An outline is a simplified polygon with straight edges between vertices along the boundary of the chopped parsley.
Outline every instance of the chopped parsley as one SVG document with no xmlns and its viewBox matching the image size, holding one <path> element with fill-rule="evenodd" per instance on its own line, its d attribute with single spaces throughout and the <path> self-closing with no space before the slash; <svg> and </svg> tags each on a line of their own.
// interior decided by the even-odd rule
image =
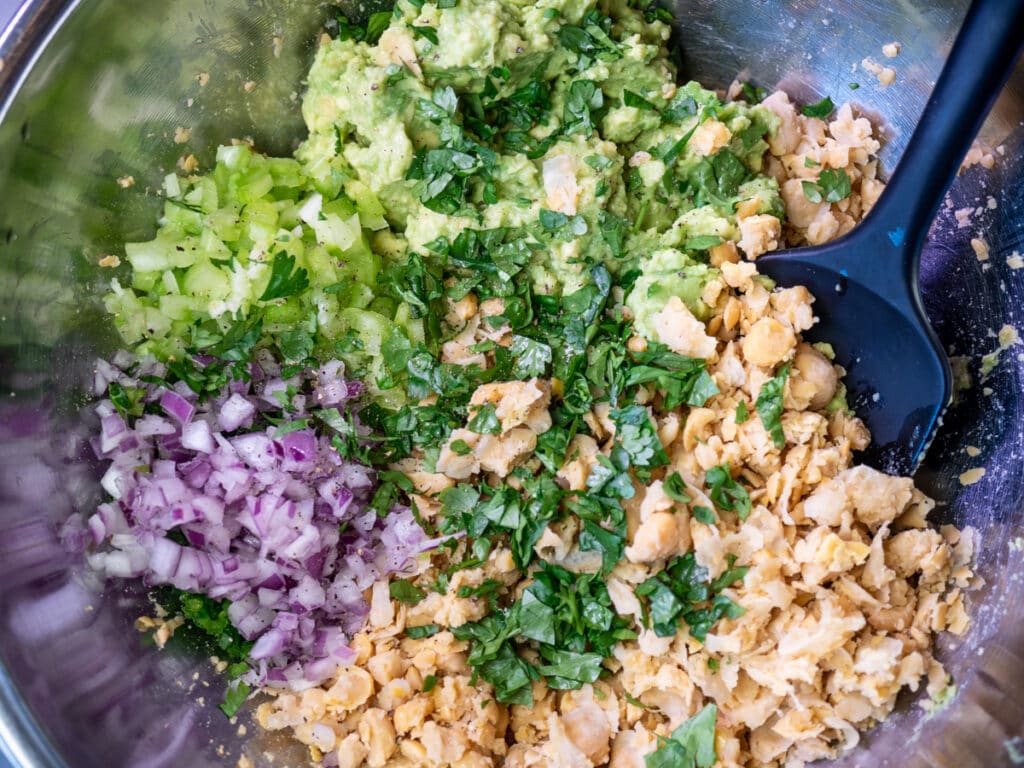
<svg viewBox="0 0 1024 768">
<path fill-rule="evenodd" d="M 752 104 L 757 104 L 764 100 L 767 94 L 764 88 L 755 86 L 748 82 L 741 83 L 742 92 L 746 101 Z"/>
<path fill-rule="evenodd" d="M 603 659 L 609 656 L 616 641 L 635 638 L 635 633 L 628 629 L 628 620 L 616 615 L 602 577 L 597 574 L 576 574 L 556 565 L 541 563 L 532 583 L 518 600 L 503 612 L 451 629 L 457 639 L 469 641 L 468 660 L 474 671 L 474 678 L 479 677 L 494 685 L 497 700 L 507 704 L 516 703 L 529 706 L 533 703 L 531 683 L 542 678 L 548 687 L 559 690 L 579 689 L 584 684 L 593 683 L 604 674 Z M 519 655 L 519 649 L 528 643 L 535 647 L 540 658 L 535 666 Z"/>
<path fill-rule="evenodd" d="M 821 172 L 817 181 L 802 181 L 801 185 L 806 198 L 813 203 L 827 202 L 832 203 L 838 202 L 850 196 L 851 192 L 851 180 L 844 169 L 826 169 Z"/>
<path fill-rule="evenodd" d="M 658 737 L 658 749 L 644 757 L 646 768 L 711 768 L 718 760 L 715 748 L 715 729 L 717 718 L 717 707 L 713 704 L 707 704 L 698 712 L 675 729 L 669 738 Z"/>
<path fill-rule="evenodd" d="M 462 212 L 469 202 L 468 197 L 477 190 L 484 202 L 490 204 L 498 202 L 492 172 L 497 162 L 497 154 L 468 137 L 460 124 L 456 121 L 458 98 L 451 86 L 434 88 L 431 100 L 419 99 L 416 112 L 424 119 L 437 125 L 439 129 L 441 145 L 433 148 L 423 147 L 416 152 L 405 178 L 417 181 L 414 190 L 423 204 L 435 212 L 452 215 Z"/>
<path fill-rule="evenodd" d="M 640 95 L 628 89 L 624 89 L 623 94 L 623 102 L 625 106 L 636 108 L 642 110 L 657 111 L 657 106 Z"/>
<path fill-rule="evenodd" d="M 734 619 L 744 614 L 744 609 L 720 592 L 743 579 L 747 571 L 745 567 L 731 567 L 717 579 L 711 580 L 708 571 L 697 563 L 694 553 L 690 552 L 685 555 L 673 558 L 662 571 L 637 586 L 636 595 L 642 599 L 644 623 L 653 629 L 659 637 L 670 637 L 675 635 L 680 624 L 685 622 L 691 636 L 702 642 L 713 626 L 723 617 Z"/>
<path fill-rule="evenodd" d="M 735 420 L 736 424 L 744 424 L 749 418 L 749 411 L 745 400 L 740 400 L 736 407 L 735 414 Z"/>
<path fill-rule="evenodd" d="M 782 448 L 785 444 L 785 437 L 781 421 L 781 417 L 783 410 L 783 390 L 790 371 L 791 364 L 787 363 L 782 366 L 774 377 L 763 384 L 755 404 L 756 409 L 766 430 L 771 435 L 774 445 L 778 448 Z"/>
<path fill-rule="evenodd" d="M 834 111 L 835 106 L 830 97 L 826 96 L 820 101 L 814 104 L 802 106 L 801 112 L 805 116 L 815 118 L 826 118 Z"/>
<path fill-rule="evenodd" d="M 744 520 L 748 517 L 751 510 L 751 500 L 748 492 L 739 482 L 732 478 L 729 464 L 723 464 L 709 469 L 706 473 L 706 482 L 709 488 L 708 496 L 719 509 L 736 512 L 740 519 Z"/>
<path fill-rule="evenodd" d="M 273 258 L 269 281 L 258 301 L 270 301 L 291 296 L 303 291 L 309 286 L 308 273 L 305 268 L 295 268 L 296 260 L 294 256 L 279 252 Z"/>
<path fill-rule="evenodd" d="M 405 579 L 397 579 L 390 582 L 389 586 L 389 590 L 391 598 L 405 604 L 414 605 L 423 600 L 426 595 L 424 591 Z"/>
<path fill-rule="evenodd" d="M 560 44 L 565 48 L 577 54 L 576 68 L 579 72 L 587 69 L 596 61 L 611 62 L 622 58 L 621 48 L 610 36 L 612 21 L 610 17 L 601 14 L 595 10 L 591 10 L 582 19 L 580 25 L 564 25 L 560 27 L 557 34 Z"/>
</svg>

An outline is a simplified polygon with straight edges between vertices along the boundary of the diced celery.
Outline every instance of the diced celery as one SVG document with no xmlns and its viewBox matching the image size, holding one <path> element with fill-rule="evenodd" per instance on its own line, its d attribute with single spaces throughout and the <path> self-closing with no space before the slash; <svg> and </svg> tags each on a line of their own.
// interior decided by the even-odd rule
<svg viewBox="0 0 1024 768">
<path fill-rule="evenodd" d="M 164 177 L 163 186 L 165 194 L 169 197 L 179 197 L 181 194 L 181 181 L 177 175 L 173 173 Z"/>
<path fill-rule="evenodd" d="M 361 228 L 358 214 L 354 214 L 345 220 L 335 214 L 322 214 L 321 218 L 313 222 L 312 226 L 316 234 L 318 243 L 334 247 L 342 251 L 346 251 L 354 246 L 361 237 Z"/>
<path fill-rule="evenodd" d="M 223 165 L 227 170 L 235 170 L 247 167 L 252 156 L 252 151 L 246 144 L 237 144 L 235 145 L 224 145 L 219 147 L 217 151 L 216 160 L 219 165 Z"/>
<path fill-rule="evenodd" d="M 194 309 L 196 305 L 196 300 L 192 297 L 177 295 L 166 295 L 159 298 L 159 313 L 165 318 L 170 321 L 180 320 L 178 321 L 191 322 L 194 318 Z"/>
<path fill-rule="evenodd" d="M 204 298 L 208 302 L 212 300 L 225 300 L 231 292 L 231 280 L 226 272 L 207 261 L 197 263 L 186 272 L 182 281 L 182 289 L 185 294 Z"/>
<path fill-rule="evenodd" d="M 268 161 L 268 168 L 273 178 L 275 187 L 286 187 L 295 188 L 303 186 L 305 182 L 305 176 L 300 165 L 296 160 L 285 158 L 270 158 Z"/>
<path fill-rule="evenodd" d="M 390 318 L 394 317 L 397 307 L 397 303 L 389 297 L 383 296 L 375 298 L 368 307 L 369 310 Z"/>
<path fill-rule="evenodd" d="M 274 181 L 270 171 L 264 167 L 257 167 L 244 174 L 240 175 L 237 181 L 237 199 L 244 204 L 250 204 L 263 198 L 273 189 Z"/>
<path fill-rule="evenodd" d="M 177 279 L 172 270 L 165 270 L 161 276 L 161 283 L 166 294 L 179 294 L 180 291 Z"/>
<path fill-rule="evenodd" d="M 183 243 L 168 239 L 162 234 L 153 240 L 139 243 L 126 243 L 125 248 L 126 256 L 133 269 L 140 272 L 160 272 L 170 268 L 181 268 L 191 266 L 196 260 L 198 254 L 195 246 L 192 242 Z"/>
<path fill-rule="evenodd" d="M 387 228 L 388 224 L 384 216 L 385 209 L 371 189 L 361 181 L 354 179 L 345 183 L 345 193 L 355 201 L 363 227 L 376 231 Z"/>
<path fill-rule="evenodd" d="M 343 279 L 347 278 L 352 279 L 371 287 L 376 287 L 382 264 L 380 257 L 370 249 L 367 239 L 361 233 L 358 242 L 343 254 L 341 272 Z"/>
</svg>

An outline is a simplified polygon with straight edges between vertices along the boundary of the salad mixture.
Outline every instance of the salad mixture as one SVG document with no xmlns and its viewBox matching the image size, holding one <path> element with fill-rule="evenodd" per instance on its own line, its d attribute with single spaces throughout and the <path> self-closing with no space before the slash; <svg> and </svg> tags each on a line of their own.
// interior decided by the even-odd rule
<svg viewBox="0 0 1024 768">
<path fill-rule="evenodd" d="M 256 719 L 266 729 L 290 731 L 324 766 L 700 766 L 800 766 L 856 746 L 860 732 L 888 716 L 901 690 L 925 687 L 934 700 L 955 690 L 931 652 L 937 633 L 967 630 L 963 591 L 973 584 L 971 532 L 927 525 L 933 503 L 907 480 L 853 464 L 870 435 L 851 409 L 830 347 L 800 338 L 815 322 L 812 295 L 757 275 L 756 257 L 783 246 L 825 242 L 855 227 L 882 192 L 871 123 L 828 98 L 802 107 L 742 82 L 723 94 L 676 81 L 664 10 L 589 0 L 402 0 L 361 27 L 338 15 L 321 41 L 302 106 L 310 134 L 292 158 L 267 158 L 242 141 L 219 149 L 211 169 L 166 177 L 164 210 L 155 240 L 129 244 L 105 302 L 126 349 L 95 368 L 101 430 L 94 443 L 109 501 L 65 530 L 97 572 L 153 586 L 159 643 L 183 625 L 206 635 L 230 684 L 223 708 L 229 716 L 258 691 Z"/>
</svg>

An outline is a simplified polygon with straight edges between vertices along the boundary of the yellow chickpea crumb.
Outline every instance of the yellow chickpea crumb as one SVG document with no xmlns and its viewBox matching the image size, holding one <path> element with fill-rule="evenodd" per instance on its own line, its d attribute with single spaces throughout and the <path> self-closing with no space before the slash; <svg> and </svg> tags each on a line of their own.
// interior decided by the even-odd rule
<svg viewBox="0 0 1024 768">
<path fill-rule="evenodd" d="M 986 473 L 985 467 L 978 467 L 966 471 L 960 474 L 959 479 L 962 486 L 967 486 L 972 485 L 981 480 Z"/>
<path fill-rule="evenodd" d="M 186 173 L 194 173 L 199 167 L 199 163 L 195 155 L 189 154 L 178 159 L 177 166 L 180 170 Z"/>
</svg>

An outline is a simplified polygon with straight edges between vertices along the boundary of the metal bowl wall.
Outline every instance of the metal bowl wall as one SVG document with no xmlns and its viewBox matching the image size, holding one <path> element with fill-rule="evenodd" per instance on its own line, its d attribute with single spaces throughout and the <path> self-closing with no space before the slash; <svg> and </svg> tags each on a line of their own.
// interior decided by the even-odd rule
<svg viewBox="0 0 1024 768">
<path fill-rule="evenodd" d="M 221 693 L 207 663 L 146 647 L 131 624 L 145 608 L 144 596 L 115 583 L 104 589 L 91 581 L 57 543 L 56 529 L 73 511 L 90 509 L 98 497 L 95 467 L 82 457 L 89 426 L 85 404 L 94 357 L 112 350 L 116 340 L 98 299 L 113 273 L 95 266 L 103 254 L 118 253 L 124 241 L 151 238 L 160 202 L 156 192 L 181 155 L 190 151 L 208 168 L 217 144 L 246 136 L 267 153 L 289 153 L 303 134 L 299 108 L 303 76 L 330 8 L 317 0 L 169 0 L 161 2 L 31 0 L 0 40 L 0 736 L 16 765 L 45 767 L 234 765 L 243 747 L 258 765 L 275 745 L 249 724 L 246 738 L 215 709 Z M 940 654 L 958 683 L 958 694 L 946 708 L 928 717 L 911 695 L 888 722 L 868 734 L 842 764 L 852 766 L 998 766 L 1024 762 L 1024 420 L 1022 413 L 1023 346 L 1006 348 L 992 372 L 981 375 L 981 356 L 999 349 L 998 332 L 1005 324 L 1018 325 L 1024 305 L 1024 272 L 1010 255 L 1024 248 L 1024 73 L 1019 68 L 984 129 L 989 143 L 1003 147 L 992 170 L 973 168 L 960 177 L 934 227 L 922 264 L 922 285 L 933 322 L 951 355 L 962 357 L 973 385 L 959 394 L 917 480 L 940 501 L 935 519 L 979 530 L 978 570 L 987 584 L 969 595 L 973 628 L 963 640 L 943 638 Z M 675 5 L 683 74 L 721 88 L 738 75 L 768 87 L 778 83 L 802 98 L 852 99 L 886 125 L 885 167 L 895 167 L 966 9 L 964 0 L 810 1 L 696 0 Z M 896 84 L 884 89 L 859 65 L 864 56 L 882 60 L 881 45 L 900 41 Z M 982 231 L 991 246 L 990 258 L 980 263 L 968 241 Z M 987 470 L 978 483 L 964 487 L 960 474 L 978 466 Z M 953 212 L 966 207 L 978 209 L 967 227 L 959 227 Z M 187 146 L 173 141 L 178 126 L 192 129 Z M 126 190 L 116 180 L 131 175 L 136 183 Z"/>
</svg>

